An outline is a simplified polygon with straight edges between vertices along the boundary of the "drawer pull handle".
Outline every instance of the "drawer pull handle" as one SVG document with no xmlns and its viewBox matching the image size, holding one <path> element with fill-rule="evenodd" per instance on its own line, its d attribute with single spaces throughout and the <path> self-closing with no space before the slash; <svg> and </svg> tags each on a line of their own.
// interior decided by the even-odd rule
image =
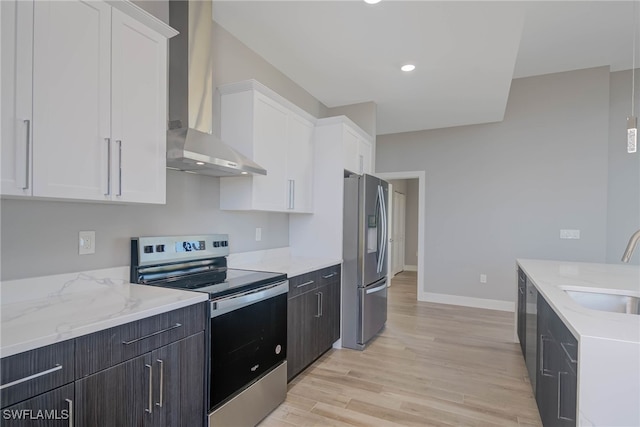
<svg viewBox="0 0 640 427">
<path fill-rule="evenodd" d="M 158 364 L 159 362 L 160 368 L 160 382 L 159 399 L 159 403 L 155 404 L 161 408 L 163 407 L 163 393 L 164 373 L 164 367 L 163 360 L 159 359 L 157 359 Z"/>
<path fill-rule="evenodd" d="M 333 272 L 333 273 L 327 275 L 323 275 L 322 278 L 324 279 L 328 279 L 337 275 L 337 272 Z"/>
<path fill-rule="evenodd" d="M 169 331 L 180 327 L 183 325 L 179 323 L 176 323 L 176 324 L 168 328 L 158 331 L 155 332 L 145 336 L 128 341 L 123 341 L 122 344 L 125 345 L 129 345 L 140 341 L 149 338 Z"/>
<path fill-rule="evenodd" d="M 41 377 L 62 369 L 62 365 L 56 364 L 55 367 L 38 373 L 22 378 L 0 386 L 0 390 L 28 381 L 36 378 Z"/>
<path fill-rule="evenodd" d="M 305 282 L 296 286 L 296 288 L 298 288 L 310 285 L 314 283 L 314 280 L 310 280 L 310 281 Z"/>
<path fill-rule="evenodd" d="M 148 408 L 145 409 L 145 412 L 151 414 L 153 411 L 153 400 L 152 396 L 153 392 L 152 386 L 153 382 L 152 373 L 152 366 L 148 364 L 145 364 L 145 367 L 149 369 L 149 389 Z"/>
<path fill-rule="evenodd" d="M 575 364 L 579 361 L 578 360 L 573 358 L 567 349 L 567 346 L 570 346 L 575 347 L 575 345 L 570 343 L 561 342 L 560 344 L 567 357 L 571 363 Z"/>
<path fill-rule="evenodd" d="M 73 411 L 74 413 L 73 404 L 73 400 L 69 399 L 65 399 L 65 400 L 68 404 L 68 411 L 69 411 L 68 415 L 69 423 L 69 427 L 73 427 L 74 426 Z"/>
</svg>

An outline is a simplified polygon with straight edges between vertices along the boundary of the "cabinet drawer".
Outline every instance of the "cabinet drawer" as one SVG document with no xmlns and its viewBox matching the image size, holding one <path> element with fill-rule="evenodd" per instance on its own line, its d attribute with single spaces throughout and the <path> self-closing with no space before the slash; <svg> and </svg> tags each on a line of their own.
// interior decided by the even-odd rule
<svg viewBox="0 0 640 427">
<path fill-rule="evenodd" d="M 76 378 L 81 378 L 165 345 L 204 330 L 205 326 L 206 303 L 190 306 L 84 336 L 76 339 Z"/>
<path fill-rule="evenodd" d="M 316 289 L 319 284 L 319 276 L 317 271 L 312 272 L 289 278 L 289 290 L 288 297 L 289 299 L 294 297 Z"/>
<path fill-rule="evenodd" d="M 322 269 L 317 271 L 319 283 L 319 287 L 320 286 L 332 283 L 340 282 L 341 278 L 341 267 L 339 264 L 333 266 Z"/>
<path fill-rule="evenodd" d="M 3 358 L 1 362 L 1 380 L 2 388 L 0 394 L 2 407 L 14 404 L 70 382 L 74 381 L 74 340 L 69 340 Z"/>
</svg>

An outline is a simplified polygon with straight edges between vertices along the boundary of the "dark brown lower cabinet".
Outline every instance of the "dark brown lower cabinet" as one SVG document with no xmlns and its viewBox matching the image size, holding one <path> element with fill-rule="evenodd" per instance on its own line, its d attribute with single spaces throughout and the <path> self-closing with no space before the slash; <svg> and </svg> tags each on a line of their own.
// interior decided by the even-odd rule
<svg viewBox="0 0 640 427">
<path fill-rule="evenodd" d="M 74 388 L 73 383 L 71 383 L 11 406 L 2 409 L 0 425 L 10 427 L 66 427 L 72 425 L 72 420 L 75 403 L 74 398 Z"/>
<path fill-rule="evenodd" d="M 206 327 L 208 304 L 203 303 L 175 310 L 70 340 L 11 356 L 2 359 L 0 381 L 3 387 L 0 396 L 2 403 L 0 426 L 26 426 L 139 427 L 202 427 L 205 423 L 205 363 Z"/>
<path fill-rule="evenodd" d="M 290 279 L 290 290 L 288 302 L 287 374 L 289 381 L 331 347 L 340 336 L 340 265 L 331 267 L 296 277 Z"/>
<path fill-rule="evenodd" d="M 577 396 L 577 369 L 578 359 L 576 339 L 542 296 L 538 294 L 538 323 L 537 378 L 536 399 L 542 422 L 545 427 L 555 426 L 566 427 L 576 425 Z"/>
<path fill-rule="evenodd" d="M 76 418 L 78 425 L 87 426 L 195 426 L 202 425 L 204 413 L 202 394 L 203 390 L 204 362 L 204 332 L 197 334 L 86 377 L 76 382 Z"/>
</svg>

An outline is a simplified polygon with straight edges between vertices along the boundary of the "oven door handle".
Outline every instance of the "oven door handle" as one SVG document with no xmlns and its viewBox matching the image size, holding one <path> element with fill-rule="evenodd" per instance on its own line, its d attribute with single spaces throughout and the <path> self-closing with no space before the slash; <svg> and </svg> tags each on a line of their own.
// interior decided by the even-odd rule
<svg viewBox="0 0 640 427">
<path fill-rule="evenodd" d="M 245 293 L 238 295 L 211 301 L 210 306 L 210 312 L 211 318 L 216 317 L 247 306 L 288 292 L 289 285 L 287 281 L 283 281 L 265 289 L 254 291 L 256 292 Z"/>
</svg>

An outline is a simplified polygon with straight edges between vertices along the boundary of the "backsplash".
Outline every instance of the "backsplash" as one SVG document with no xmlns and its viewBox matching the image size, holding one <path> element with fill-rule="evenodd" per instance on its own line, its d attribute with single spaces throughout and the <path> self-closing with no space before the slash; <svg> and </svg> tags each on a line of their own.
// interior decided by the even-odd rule
<svg viewBox="0 0 640 427">
<path fill-rule="evenodd" d="M 130 238 L 136 236 L 229 233 L 231 253 L 286 247 L 289 243 L 288 214 L 276 213 L 219 211 L 219 178 L 201 176 L 168 170 L 167 175 L 167 205 L 111 204 L 67 202 L 17 199 L 13 200 L 2 200 L 0 207 L 1 227 L 2 232 L 0 249 L 1 259 L 0 281 L 79 271 L 125 266 L 130 264 Z M 96 231 L 96 253 L 91 255 L 78 255 L 78 231 Z M 258 226 L 262 229 L 262 238 L 260 242 L 255 241 L 255 230 Z"/>
</svg>

